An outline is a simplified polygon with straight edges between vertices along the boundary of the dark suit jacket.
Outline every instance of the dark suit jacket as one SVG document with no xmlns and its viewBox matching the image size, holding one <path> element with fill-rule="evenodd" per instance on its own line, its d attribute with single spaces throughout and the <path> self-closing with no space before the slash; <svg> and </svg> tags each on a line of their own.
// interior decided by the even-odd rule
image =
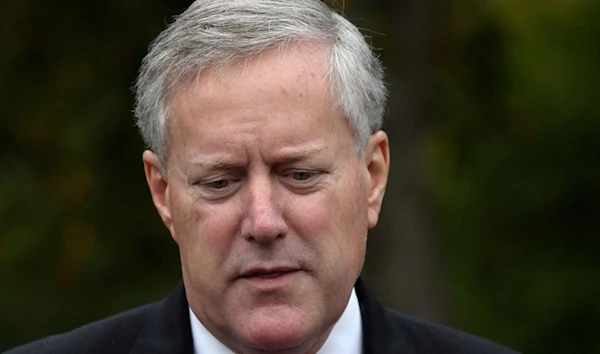
<svg viewBox="0 0 600 354">
<path fill-rule="evenodd" d="M 193 347 L 187 301 L 182 283 L 169 297 L 161 301 L 131 310 L 106 319 L 83 326 L 70 332 L 45 338 L 8 351 L 9 354 L 53 353 L 58 354 L 118 354 L 122 353 L 139 354 L 167 353 L 172 354 L 193 354 Z M 360 305 L 363 324 L 363 354 L 370 354 L 426 354 L 508 354 L 516 352 L 487 340 L 438 325 L 415 319 L 386 308 L 381 305 L 362 279 L 359 279 L 355 288 Z"/>
</svg>

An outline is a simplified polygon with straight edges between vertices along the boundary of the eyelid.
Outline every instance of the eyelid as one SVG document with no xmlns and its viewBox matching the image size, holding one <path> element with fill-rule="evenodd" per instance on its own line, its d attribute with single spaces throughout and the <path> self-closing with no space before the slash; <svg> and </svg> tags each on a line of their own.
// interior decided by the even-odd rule
<svg viewBox="0 0 600 354">
<path fill-rule="evenodd" d="M 218 190 L 224 189 L 228 187 L 230 184 L 231 180 L 227 179 L 217 179 L 215 180 L 209 181 L 202 183 L 202 185 L 211 189 Z M 218 188 L 213 185 L 219 182 L 227 182 L 227 183 L 224 187 Z"/>
<path fill-rule="evenodd" d="M 322 180 L 322 178 L 326 173 L 320 170 L 310 169 L 295 168 L 293 169 L 289 169 L 284 172 L 283 175 L 285 179 L 285 183 L 292 189 L 303 190 L 308 192 L 317 187 Z M 305 180 L 298 180 L 293 178 L 293 174 L 298 172 L 303 173 L 308 173 L 311 175 Z"/>
<path fill-rule="evenodd" d="M 289 173 L 290 176 L 294 176 L 294 174 L 301 173 L 305 173 L 309 175 L 309 178 L 307 179 L 310 179 L 320 174 L 318 173 L 320 172 L 309 170 L 294 170 Z M 303 180 L 296 180 L 299 181 L 305 181 Z"/>
<path fill-rule="evenodd" d="M 218 176 L 220 177 L 209 178 L 201 180 L 195 183 L 197 185 L 208 187 L 210 185 L 216 182 L 223 181 L 228 181 L 230 185 L 240 181 L 242 179 L 238 177 L 228 176 Z"/>
<path fill-rule="evenodd" d="M 206 171 L 199 173 L 192 177 L 188 178 L 191 183 L 189 184 L 197 185 L 201 185 L 210 183 L 221 180 L 234 180 L 241 179 L 243 176 L 236 171 L 228 170 L 220 170 L 216 171 Z"/>
<path fill-rule="evenodd" d="M 201 198 L 211 201 L 216 201 L 225 199 L 233 194 L 239 188 L 242 177 L 234 174 L 225 174 L 206 178 L 200 179 L 193 183 L 193 186 L 197 187 L 196 190 L 199 194 Z M 211 187 L 210 185 L 220 181 L 228 181 L 228 184 L 222 188 Z"/>
</svg>

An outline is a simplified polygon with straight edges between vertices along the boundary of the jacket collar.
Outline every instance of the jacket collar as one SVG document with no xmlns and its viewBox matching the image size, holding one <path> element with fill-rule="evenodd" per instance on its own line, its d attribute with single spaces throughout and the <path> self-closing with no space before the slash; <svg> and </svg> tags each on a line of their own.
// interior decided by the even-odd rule
<svg viewBox="0 0 600 354">
<path fill-rule="evenodd" d="M 409 346 L 404 336 L 399 336 L 397 325 L 390 316 L 391 312 L 388 310 L 379 302 L 374 293 L 368 286 L 365 280 L 361 277 L 356 282 L 355 287 L 361 310 L 363 333 L 363 354 L 385 354 L 392 353 L 397 354 L 408 353 Z"/>
<path fill-rule="evenodd" d="M 145 325 L 141 330 L 137 340 L 129 354 L 157 354 L 162 353 L 185 354 L 193 354 L 193 345 L 190 325 L 188 304 L 185 294 L 183 283 L 180 283 L 169 297 L 158 303 L 149 312 Z M 395 325 L 389 317 L 389 313 L 381 304 L 363 279 L 359 278 L 354 286 L 360 305 L 363 333 L 363 354 L 385 354 L 389 353 L 400 354 L 405 352 L 408 346 L 404 339 L 393 334 Z"/>
<path fill-rule="evenodd" d="M 178 354 L 193 354 L 193 347 L 188 309 L 188 303 L 185 294 L 183 283 L 181 281 L 170 296 L 156 304 L 148 314 L 146 321 L 140 332 L 136 341 L 129 354 L 157 354 L 161 353 Z"/>
</svg>

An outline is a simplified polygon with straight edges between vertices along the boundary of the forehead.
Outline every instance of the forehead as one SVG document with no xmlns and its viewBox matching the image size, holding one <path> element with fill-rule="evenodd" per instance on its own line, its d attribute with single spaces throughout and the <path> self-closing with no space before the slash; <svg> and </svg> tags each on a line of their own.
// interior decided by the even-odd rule
<svg viewBox="0 0 600 354">
<path fill-rule="evenodd" d="M 332 97 L 331 82 L 329 75 L 330 46 L 323 44 L 307 42 L 301 42 L 280 46 L 272 47 L 258 54 L 238 59 L 232 62 L 217 63 L 185 79 L 171 101 L 175 107 L 181 100 L 200 99 L 211 101 L 216 97 L 224 98 L 222 90 L 231 90 L 243 88 L 262 91 L 278 86 L 284 92 L 292 93 L 295 87 L 302 89 L 302 86 L 308 84 L 319 89 L 317 93 L 324 99 Z M 250 94 L 244 96 L 251 98 Z M 229 95 L 225 97 L 235 98 Z M 244 97 L 234 97 L 238 99 Z"/>
<path fill-rule="evenodd" d="M 193 145 L 200 149 L 203 140 L 208 140 L 218 133 L 224 141 L 221 147 L 229 141 L 236 144 L 236 134 L 253 132 L 257 139 L 268 138 L 270 133 L 286 136 L 287 142 L 293 144 L 295 140 L 305 140 L 306 136 L 317 134 L 316 130 L 321 130 L 325 135 L 334 133 L 340 128 L 340 124 L 347 125 L 335 99 L 331 96 L 331 83 L 328 70 L 329 52 L 327 46 L 304 43 L 280 48 L 271 49 L 249 59 L 235 62 L 225 70 L 214 68 L 206 70 L 195 77 L 186 89 L 180 91 L 173 101 L 173 113 L 171 117 L 170 130 L 171 144 Z"/>
</svg>

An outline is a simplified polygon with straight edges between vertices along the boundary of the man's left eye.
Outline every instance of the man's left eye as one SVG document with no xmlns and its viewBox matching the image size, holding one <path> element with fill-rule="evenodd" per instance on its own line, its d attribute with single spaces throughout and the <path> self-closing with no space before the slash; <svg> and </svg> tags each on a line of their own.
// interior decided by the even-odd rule
<svg viewBox="0 0 600 354">
<path fill-rule="evenodd" d="M 291 173 L 294 180 L 303 181 L 307 180 L 313 176 L 313 173 L 305 171 L 299 171 Z"/>
</svg>

